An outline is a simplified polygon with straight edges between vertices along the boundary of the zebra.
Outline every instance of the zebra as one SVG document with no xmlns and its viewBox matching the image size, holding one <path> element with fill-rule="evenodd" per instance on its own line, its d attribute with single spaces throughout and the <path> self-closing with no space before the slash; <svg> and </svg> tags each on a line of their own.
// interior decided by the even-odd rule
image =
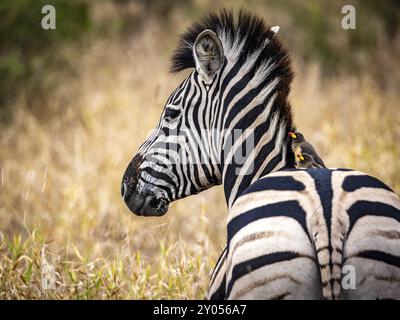
<svg viewBox="0 0 400 320">
<path fill-rule="evenodd" d="M 208 299 L 400 299 L 400 199 L 382 182 L 367 174 L 352 170 L 319 168 L 295 169 L 288 132 L 296 130 L 288 97 L 293 76 L 290 59 L 276 35 L 278 27 L 268 27 L 260 17 L 244 11 L 235 14 L 231 11 L 222 10 L 218 13 L 210 13 L 194 24 L 181 36 L 178 46 L 172 56 L 171 70 L 175 72 L 193 68 L 189 75 L 168 98 L 157 126 L 138 151 L 129 164 L 122 179 L 121 194 L 128 208 L 135 214 L 141 216 L 161 216 L 168 212 L 168 203 L 200 192 L 215 185 L 222 184 L 228 209 L 227 226 L 227 244 L 218 261 L 211 278 Z M 342 289 L 343 270 L 354 270 L 356 286 L 347 290 Z"/>
</svg>

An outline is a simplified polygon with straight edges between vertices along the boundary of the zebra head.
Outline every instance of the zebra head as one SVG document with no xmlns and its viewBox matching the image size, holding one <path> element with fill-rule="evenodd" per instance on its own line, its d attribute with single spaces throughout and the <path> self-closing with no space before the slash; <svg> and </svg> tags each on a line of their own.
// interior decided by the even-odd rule
<svg viewBox="0 0 400 320">
<path fill-rule="evenodd" d="M 126 204 L 134 214 L 146 216 L 159 216 L 166 213 L 170 202 L 197 193 L 214 185 L 223 183 L 228 204 L 232 203 L 241 188 L 266 171 L 271 171 L 286 164 L 286 150 L 281 151 L 287 139 L 287 130 L 292 129 L 290 107 L 286 99 L 292 75 L 287 55 L 276 38 L 277 27 L 271 28 L 266 27 L 261 19 L 241 12 L 236 20 L 231 12 L 222 11 L 220 15 L 209 15 L 200 23 L 194 24 L 181 38 L 180 45 L 172 57 L 172 71 L 178 71 L 189 68 L 194 69 L 169 97 L 165 105 L 158 125 L 146 141 L 142 144 L 126 170 L 122 180 L 121 194 Z M 254 134 L 250 140 L 249 135 L 241 132 L 248 129 Z M 245 152 L 250 152 L 253 157 L 243 156 L 243 144 Z M 266 147 L 261 149 L 261 143 L 265 143 Z M 234 178 L 240 174 L 239 180 Z M 242 162 L 237 166 L 237 160 Z"/>
<path fill-rule="evenodd" d="M 221 42 L 217 35 L 211 30 L 204 30 L 197 37 L 193 45 L 193 55 L 196 65 L 195 69 L 178 87 L 170 96 L 165 105 L 158 125 L 151 135 L 141 146 L 126 170 L 123 179 L 121 192 L 125 202 L 133 213 L 146 216 L 159 216 L 166 213 L 170 202 L 199 192 L 213 185 L 220 183 L 220 174 L 216 159 L 210 152 L 211 133 L 210 128 L 210 118 L 203 116 L 210 111 L 210 86 L 221 70 L 224 60 L 224 55 Z"/>
</svg>

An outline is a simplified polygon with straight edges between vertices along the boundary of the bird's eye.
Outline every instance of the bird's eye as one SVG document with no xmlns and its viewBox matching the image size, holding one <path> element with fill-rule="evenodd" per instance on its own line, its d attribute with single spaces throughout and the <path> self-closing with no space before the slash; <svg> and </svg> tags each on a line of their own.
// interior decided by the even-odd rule
<svg viewBox="0 0 400 320">
<path fill-rule="evenodd" d="M 165 118 L 167 121 L 171 121 L 177 119 L 181 113 L 182 112 L 178 109 L 173 108 L 169 107 L 167 107 L 165 111 Z"/>
</svg>

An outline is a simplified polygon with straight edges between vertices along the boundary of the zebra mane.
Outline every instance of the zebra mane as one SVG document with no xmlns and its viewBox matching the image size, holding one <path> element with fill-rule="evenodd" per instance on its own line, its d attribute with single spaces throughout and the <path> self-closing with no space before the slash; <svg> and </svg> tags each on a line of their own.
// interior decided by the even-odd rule
<svg viewBox="0 0 400 320">
<path fill-rule="evenodd" d="M 281 121 L 285 122 L 289 131 L 295 129 L 293 122 L 293 118 L 290 104 L 288 98 L 290 87 L 293 77 L 293 73 L 289 56 L 278 39 L 275 32 L 268 27 L 260 17 L 242 10 L 236 15 L 230 10 L 222 9 L 218 14 L 212 13 L 204 16 L 200 21 L 193 24 L 181 35 L 177 47 L 172 56 L 170 70 L 173 72 L 178 72 L 185 69 L 195 67 L 195 61 L 193 55 L 193 45 L 198 35 L 206 29 L 210 29 L 216 33 L 222 42 L 225 56 L 232 58 L 240 64 L 243 64 L 252 60 L 254 74 L 272 80 L 279 79 L 276 89 L 277 94 L 276 101 L 273 107 L 273 113 L 278 113 L 280 117 Z M 284 139 L 288 145 L 290 139 Z M 268 68 L 272 63 L 274 68 Z M 263 72 L 263 70 L 268 70 L 268 72 Z"/>
</svg>

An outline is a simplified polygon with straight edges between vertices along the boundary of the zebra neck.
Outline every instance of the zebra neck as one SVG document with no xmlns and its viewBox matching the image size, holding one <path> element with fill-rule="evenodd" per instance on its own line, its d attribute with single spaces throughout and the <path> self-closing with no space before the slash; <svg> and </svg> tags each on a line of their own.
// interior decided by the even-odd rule
<svg viewBox="0 0 400 320">
<path fill-rule="evenodd" d="M 211 143 L 214 156 L 219 157 L 220 167 L 218 171 L 219 175 L 219 181 L 223 183 L 226 200 L 229 208 L 243 191 L 263 175 L 288 167 L 294 167 L 294 157 L 290 149 L 290 139 L 287 133 L 293 129 L 291 108 L 287 99 L 292 75 L 287 61 L 281 57 L 282 61 L 264 50 L 266 45 L 273 45 L 268 41 L 264 41 L 263 47 L 251 54 L 244 62 L 238 59 L 241 50 L 231 49 L 227 51 L 225 63 L 219 75 L 207 91 L 212 101 L 209 114 L 215 115 L 210 118 L 209 127 L 216 128 L 217 133 Z"/>
<path fill-rule="evenodd" d="M 221 170 L 225 196 L 227 203 L 229 209 L 239 195 L 248 187 L 258 179 L 267 174 L 285 168 L 294 167 L 294 159 L 290 149 L 290 142 L 287 136 L 288 125 L 284 119 L 279 119 L 279 114 L 274 114 L 265 121 L 255 127 L 245 130 L 240 136 L 235 137 L 235 129 L 232 133 L 233 141 L 232 145 L 226 152 Z"/>
</svg>

